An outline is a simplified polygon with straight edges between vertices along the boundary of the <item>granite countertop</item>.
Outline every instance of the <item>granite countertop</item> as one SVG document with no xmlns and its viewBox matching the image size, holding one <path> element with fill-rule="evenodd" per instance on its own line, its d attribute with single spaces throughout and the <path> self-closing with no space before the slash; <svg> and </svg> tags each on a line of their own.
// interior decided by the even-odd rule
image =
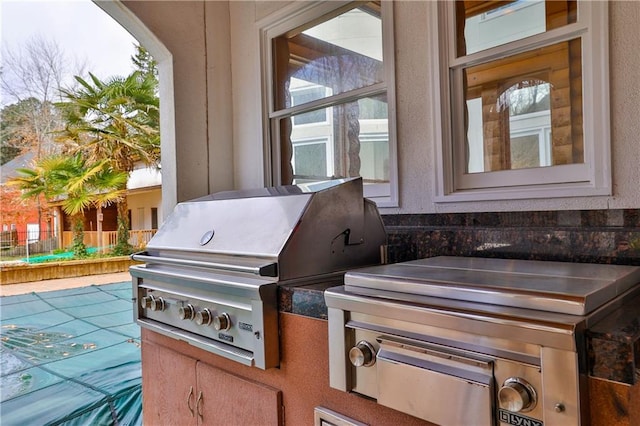
<svg viewBox="0 0 640 426">
<path fill-rule="evenodd" d="M 589 352 L 589 358 L 590 374 L 595 377 L 630 384 L 636 384 L 640 379 L 640 294 L 626 303 L 619 309 L 613 312 L 590 328 L 587 333 Z"/>
<path fill-rule="evenodd" d="M 640 381 L 640 308 L 640 295 L 630 300 L 619 309 L 604 318 L 593 326 L 587 332 L 587 341 L 589 365 L 589 376 L 632 385 Z M 300 286 L 291 286 L 283 285 L 279 287 L 279 312 L 295 314 L 325 320 L 327 319 L 327 308 L 324 298 L 324 290 L 343 284 L 341 278 L 330 281 Z"/>
</svg>

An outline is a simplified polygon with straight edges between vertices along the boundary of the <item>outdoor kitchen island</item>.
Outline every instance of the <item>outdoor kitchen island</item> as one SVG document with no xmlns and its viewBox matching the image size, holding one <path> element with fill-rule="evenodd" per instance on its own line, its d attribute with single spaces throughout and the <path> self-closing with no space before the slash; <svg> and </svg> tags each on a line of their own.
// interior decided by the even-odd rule
<svg viewBox="0 0 640 426">
<path fill-rule="evenodd" d="M 278 293 L 280 340 L 281 354 L 279 367 L 265 370 L 239 365 L 235 362 L 148 330 L 142 329 L 142 349 L 144 408 L 145 424 L 272 424 L 311 425 L 314 421 L 314 408 L 321 406 L 365 424 L 374 425 L 398 425 L 429 424 L 421 420 L 377 404 L 374 400 L 332 389 L 329 385 L 329 362 L 327 310 L 324 299 L 324 290 L 342 284 L 341 279 L 307 286 L 280 287 Z M 600 321 L 592 331 L 591 341 L 598 340 L 598 352 L 592 355 L 594 364 L 607 367 L 598 369 L 588 377 L 591 425 L 640 425 L 640 385 L 607 380 L 628 370 L 628 359 L 625 350 L 639 345 L 640 317 L 637 307 L 640 300 L 636 298 L 610 316 Z"/>
</svg>

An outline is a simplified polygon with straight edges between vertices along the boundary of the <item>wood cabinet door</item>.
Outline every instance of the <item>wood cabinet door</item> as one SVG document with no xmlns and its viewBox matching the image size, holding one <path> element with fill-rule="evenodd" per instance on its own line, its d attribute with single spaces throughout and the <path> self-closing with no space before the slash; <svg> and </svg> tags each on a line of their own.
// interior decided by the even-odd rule
<svg viewBox="0 0 640 426">
<path fill-rule="evenodd" d="M 282 425 L 282 392 L 276 389 L 232 374 L 198 361 L 196 368 L 197 374 L 198 394 L 202 393 L 201 399 L 198 404 L 198 413 L 199 423 L 203 425 L 218 425 L 233 426 L 237 425 L 266 426 Z"/>
<path fill-rule="evenodd" d="M 150 343 L 144 343 L 142 347 L 142 376 L 143 398 L 143 423 L 150 426 L 159 425 L 197 425 L 196 402 L 196 360 L 173 351 Z"/>
</svg>

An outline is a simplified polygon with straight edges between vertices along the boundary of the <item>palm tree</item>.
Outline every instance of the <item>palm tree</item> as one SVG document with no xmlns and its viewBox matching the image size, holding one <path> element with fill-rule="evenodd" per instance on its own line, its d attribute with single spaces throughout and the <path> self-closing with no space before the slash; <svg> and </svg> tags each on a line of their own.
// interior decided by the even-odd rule
<svg viewBox="0 0 640 426">
<path fill-rule="evenodd" d="M 79 154 L 71 156 L 57 155 L 44 158 L 37 162 L 33 169 L 18 169 L 19 176 L 8 182 L 23 190 L 22 198 L 30 198 L 44 196 L 48 202 L 62 201 L 62 210 L 71 217 L 74 235 L 73 242 L 74 255 L 80 257 L 85 256 L 87 252 L 83 241 L 84 237 L 84 211 L 92 206 L 98 209 L 108 206 L 111 202 L 117 202 L 124 198 L 125 192 L 122 188 L 126 183 L 128 174 L 113 169 L 107 160 L 93 163 L 89 163 Z"/>
<path fill-rule="evenodd" d="M 157 80 L 153 74 L 136 71 L 127 77 L 114 77 L 105 83 L 92 74 L 88 80 L 76 76 L 80 88 L 73 91 L 61 91 L 66 101 L 56 105 L 61 108 L 67 125 L 59 134 L 58 141 L 66 143 L 73 152 L 79 152 L 91 162 L 107 161 L 113 170 L 128 173 L 133 171 L 136 163 L 141 162 L 148 166 L 158 166 L 160 159 L 159 109 L 159 99 L 157 95 Z M 124 196 L 118 204 L 118 243 L 114 250 L 115 254 L 127 254 L 132 251 L 128 241 L 128 208 Z M 123 182 L 120 190 L 125 191 L 127 182 Z"/>
</svg>

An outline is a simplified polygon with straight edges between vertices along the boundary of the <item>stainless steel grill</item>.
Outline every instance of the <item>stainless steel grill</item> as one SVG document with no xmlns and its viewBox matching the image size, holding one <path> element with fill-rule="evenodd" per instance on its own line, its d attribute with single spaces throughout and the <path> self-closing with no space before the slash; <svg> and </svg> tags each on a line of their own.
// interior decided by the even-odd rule
<svg viewBox="0 0 640 426">
<path fill-rule="evenodd" d="M 134 297 L 138 299 L 135 320 L 142 326 L 244 364 L 264 369 L 279 366 L 277 285 L 301 285 L 341 276 L 347 268 L 379 264 L 385 248 L 386 235 L 375 204 L 363 198 L 362 179 L 356 178 L 309 184 L 224 192 L 179 204 L 148 244 L 145 252 L 133 255 L 133 259 L 145 263 L 130 268 L 133 281 Z"/>
<path fill-rule="evenodd" d="M 584 337 L 586 329 L 640 291 L 640 267 L 455 257 L 436 257 L 416 261 L 366 268 L 349 272 L 345 276 L 345 285 L 325 291 L 329 323 L 330 384 L 334 388 L 375 398 L 378 403 L 441 425 L 576 425 L 589 423 L 586 384 L 587 361 Z"/>
</svg>

